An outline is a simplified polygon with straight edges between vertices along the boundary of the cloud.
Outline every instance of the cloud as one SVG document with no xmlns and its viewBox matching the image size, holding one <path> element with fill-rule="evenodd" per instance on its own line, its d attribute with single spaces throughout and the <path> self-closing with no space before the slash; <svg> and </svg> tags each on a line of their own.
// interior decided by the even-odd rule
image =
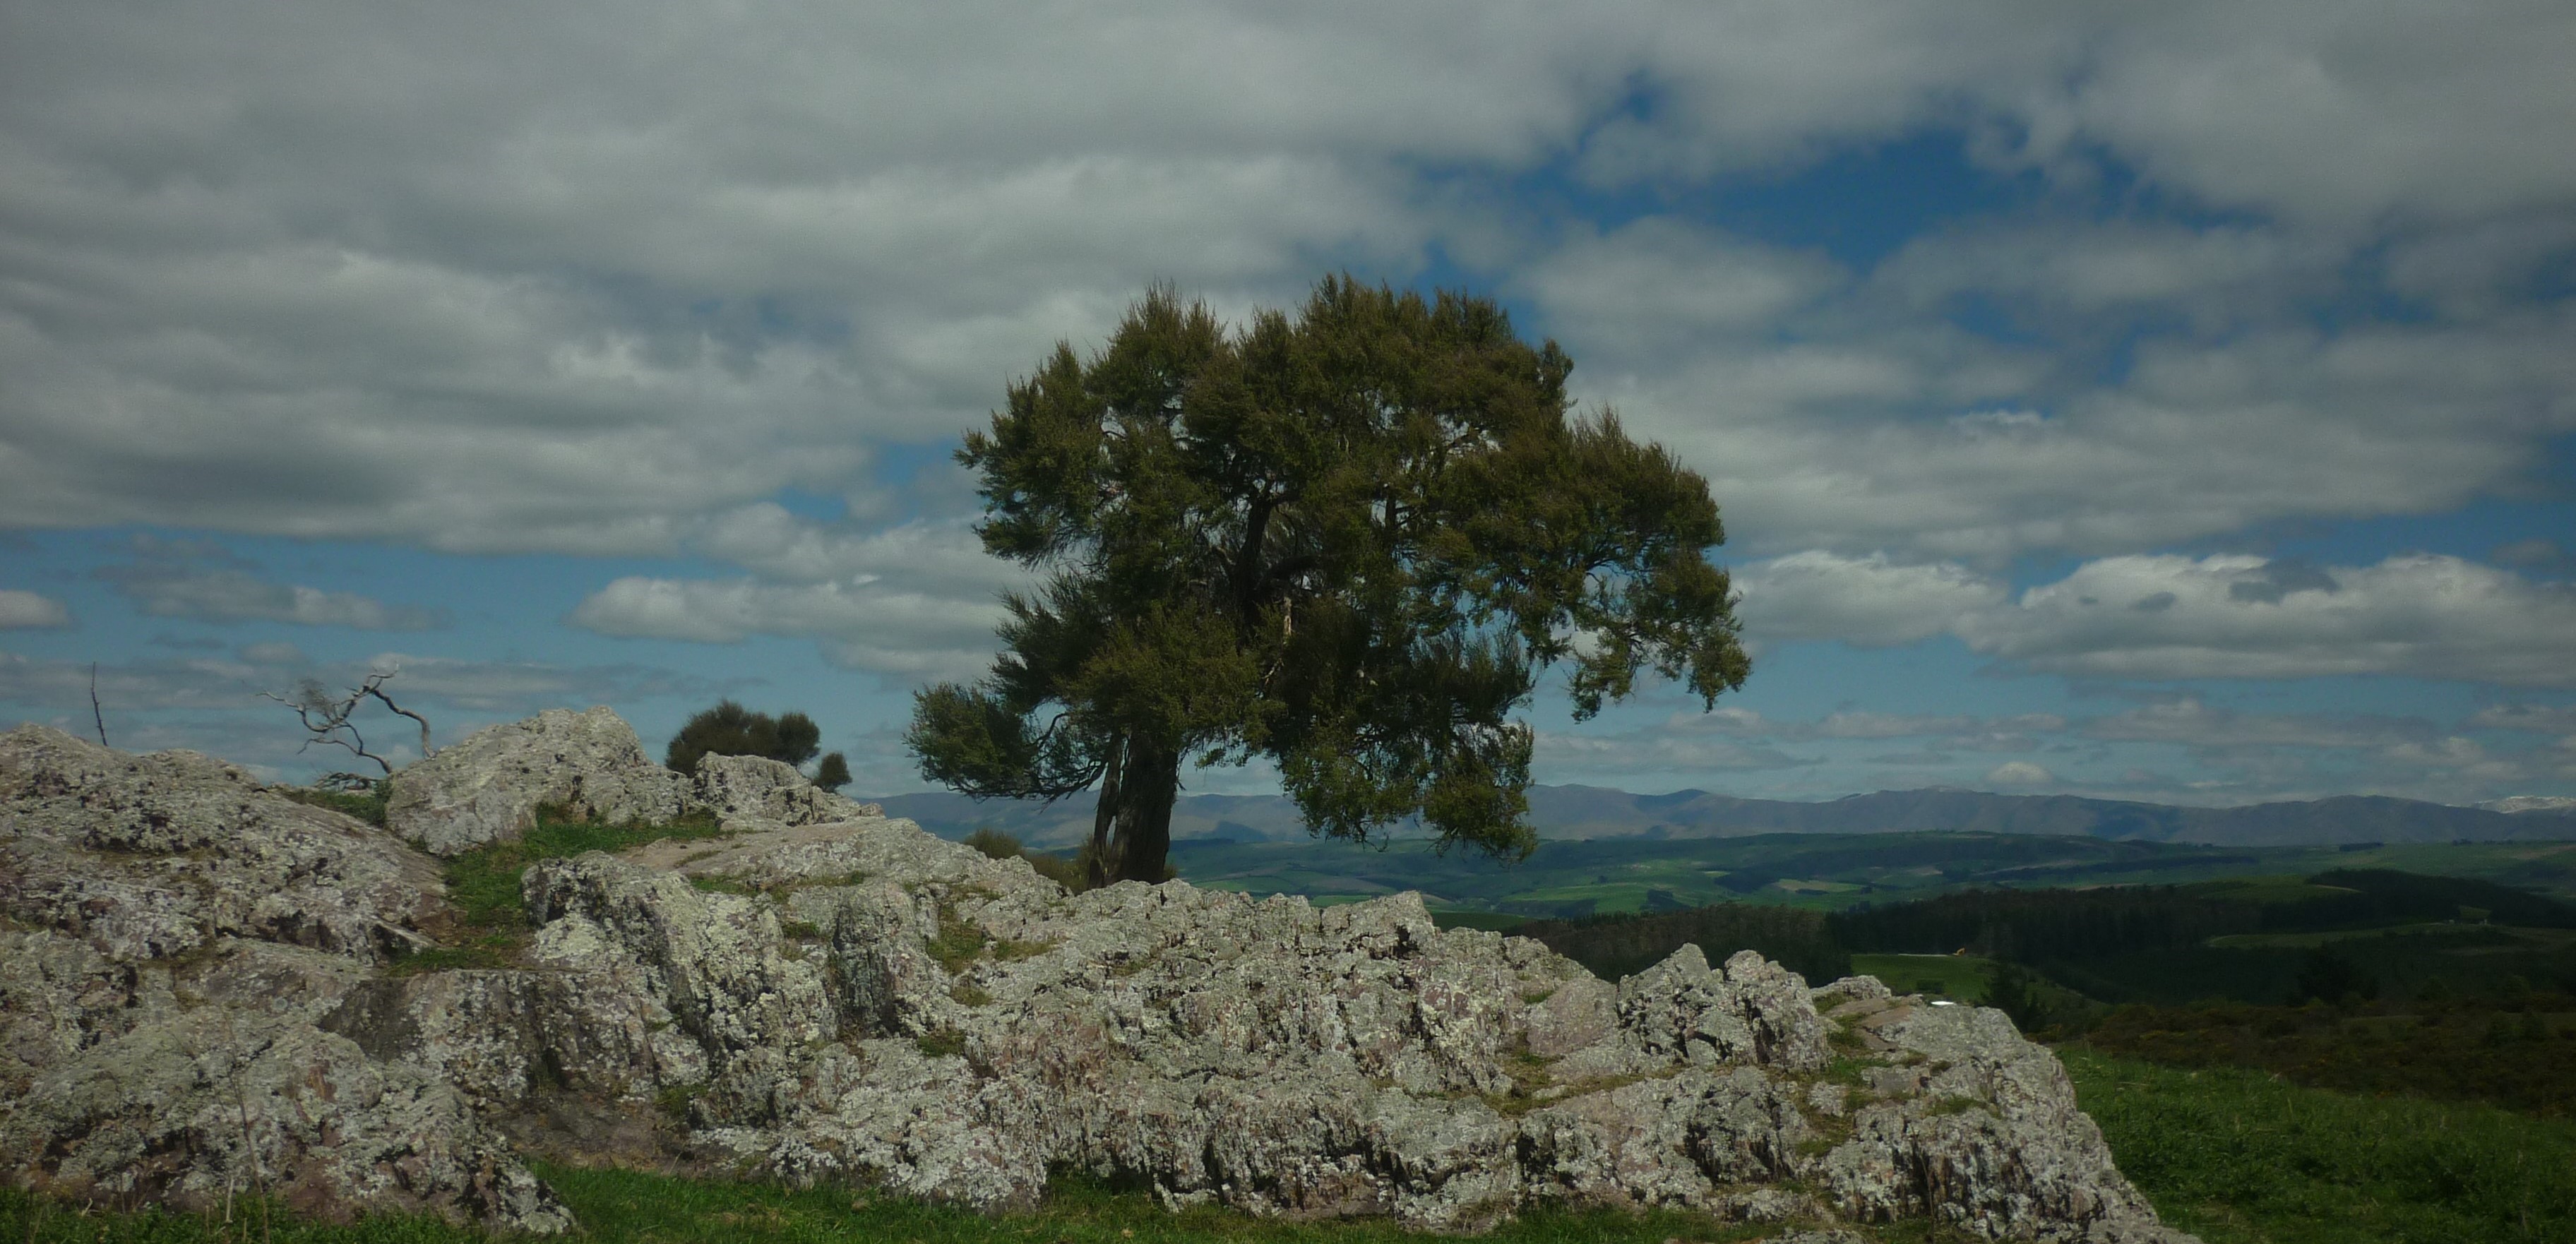
<svg viewBox="0 0 2576 1244">
<path fill-rule="evenodd" d="M 481 713 L 525 713 L 544 708 L 630 701 L 661 696 L 709 697 L 730 689 L 719 681 L 639 664 L 563 666 L 539 662 L 478 660 L 386 652 L 362 661 L 334 661 L 290 671 L 297 653 L 286 645 L 258 645 L 244 650 L 242 658 L 208 657 L 102 663 L 98 668 L 97 695 L 110 715 L 151 710 L 250 710 L 262 721 L 268 712 L 257 698 L 263 693 L 282 693 L 292 685 L 291 672 L 307 673 L 333 688 L 353 687 L 371 672 L 399 671 L 387 689 L 409 708 L 416 702 Z M 42 709 L 90 708 L 90 664 L 85 661 L 51 660 L 0 651 L 0 703 Z"/>
<path fill-rule="evenodd" d="M 0 629 L 62 628 L 71 625 L 71 616 L 67 607 L 61 602 L 30 591 L 14 589 L 0 589 Z"/>
<path fill-rule="evenodd" d="M 2576 593 L 2449 556 L 2401 555 L 2368 567 L 2291 567 L 2256 556 L 2159 556 L 2111 557 L 2085 563 L 2062 580 L 2024 591 L 2011 605 L 1963 614 L 1952 628 L 1972 649 L 2034 671 L 2116 678 L 2278 678 L 2386 674 L 2530 687 L 2576 686 Z M 2158 609 L 2140 606 L 2170 596 Z"/>
<path fill-rule="evenodd" d="M 2240 554 L 2115 556 L 2082 563 L 2063 578 L 2010 595 L 2001 583 L 1955 563 L 1905 564 L 1882 554 L 1856 558 L 1817 552 L 1754 563 L 1737 572 L 1747 633 L 1771 642 L 1835 639 L 1862 646 L 1888 646 L 1946 633 L 2016 669 L 2079 676 L 2154 680 L 2394 675 L 2529 687 L 2576 687 L 2576 591 L 2446 555 L 2402 555 L 2365 567 L 2336 567 Z"/>
<path fill-rule="evenodd" d="M 236 566 L 248 564 L 219 547 L 201 542 L 174 543 L 144 536 L 135 543 L 141 559 L 133 565 L 104 567 L 94 571 L 149 615 L 220 623 L 256 620 L 368 630 L 426 630 L 445 624 L 440 611 L 413 606 L 390 605 L 362 595 L 263 580 Z"/>
<path fill-rule="evenodd" d="M 1809 551 L 1749 564 L 1734 571 L 1733 578 L 1742 598 L 1739 613 L 1749 637 L 1769 641 L 1830 637 L 1863 646 L 1892 646 L 1915 642 L 1947 631 L 1960 616 L 2000 606 L 2006 595 L 2004 587 L 1961 566 L 1946 564 L 1903 564 L 1880 552 L 1854 558 L 1824 551 Z"/>
<path fill-rule="evenodd" d="M 2366 748 L 2419 745 L 2440 737 L 2437 727 L 2424 719 L 2351 714 L 2279 714 L 2245 713 L 2209 706 L 2197 698 L 2185 697 L 2145 705 L 2127 712 L 2090 718 L 2079 724 L 2082 736 L 2100 740 L 2171 743 L 2221 751 L 2251 747 Z"/>
<path fill-rule="evenodd" d="M 584 599 L 567 621 L 606 635 L 734 644 L 756 634 L 817 638 L 828 658 L 841 665 L 903 675 L 934 673 L 971 678 L 988 662 L 996 644 L 992 636 L 1002 614 L 997 603 L 971 602 L 881 588 L 865 579 L 778 585 L 754 580 L 680 580 L 630 576 L 616 580 Z"/>
<path fill-rule="evenodd" d="M 2576 736 L 2576 706 L 2560 705 L 2511 704 L 2487 706 L 2463 722 L 2464 728 L 2503 730 Z"/>
<path fill-rule="evenodd" d="M 871 8 L 766 0 L 737 15 L 593 2 L 506 12 L 350 13 L 296 2 L 204 5 L 145 24 L 74 8 L 16 22 L 0 96 L 8 281 L 0 286 L 0 524 L 52 527 L 144 522 L 483 551 L 670 553 L 704 520 L 792 487 L 869 503 L 886 453 L 953 437 L 1059 337 L 1091 342 L 1147 279 L 1170 278 L 1231 310 L 1296 297 L 1315 271 L 1346 263 L 1402 280 L 1443 254 L 1520 282 L 1659 433 L 1667 424 L 1770 553 L 1815 547 L 1988 557 L 2047 543 L 2098 554 L 2263 516 L 2443 506 L 2523 470 L 2564 321 L 2491 296 L 2567 245 L 2568 14 L 2558 4 L 2382 5 L 2330 17 L 2287 3 L 2112 12 L 2003 3 L 1646 5 L 1607 14 L 1525 4 L 1291 9 L 1195 2 L 1028 14 L 961 5 L 898 19 Z M 1926 130 L 1964 132 L 1992 170 L 2038 169 L 2063 189 L 2116 170 L 2155 195 L 2274 218 L 2200 229 L 2151 222 L 1995 228 L 1928 247 L 1878 286 L 1821 260 L 1653 220 L 1564 235 L 1521 197 L 1480 192 L 1567 166 L 1615 191 L 1780 172 Z M 2351 351 L 2421 381 L 2376 392 L 2297 318 L 2165 360 L 2151 341 L 2137 380 L 2087 395 L 2024 350 L 1859 305 L 1968 292 L 2097 314 L 2271 305 L 2384 240 L 2391 280 L 2481 322 L 2380 332 Z M 1999 407 L 2048 409 L 2053 445 L 1959 450 L 1932 429 L 1852 428 L 1874 403 L 1878 424 Z M 2156 379 L 2177 364 L 2203 381 L 2181 400 Z M 2379 462 L 2341 489 L 2321 477 Z"/>
<path fill-rule="evenodd" d="M 2027 761 L 2016 760 L 2003 763 L 1990 770 L 1984 777 L 1987 782 L 2000 786 L 2032 786 L 2050 784 L 2057 780 L 2056 776 L 2043 766 Z"/>
</svg>

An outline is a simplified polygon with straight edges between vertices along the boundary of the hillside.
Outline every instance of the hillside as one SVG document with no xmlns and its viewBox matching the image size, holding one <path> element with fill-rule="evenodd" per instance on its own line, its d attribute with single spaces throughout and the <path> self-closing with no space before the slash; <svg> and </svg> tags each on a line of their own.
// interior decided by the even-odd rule
<svg viewBox="0 0 2576 1244">
<path fill-rule="evenodd" d="M 2063 796 L 2003 795 L 1947 788 L 1876 792 L 1821 803 L 1749 799 L 1691 790 L 1651 796 L 1589 786 L 1534 786 L 1530 792 L 1532 818 L 1544 839 L 1717 838 L 1776 833 L 1861 834 L 1900 832 L 1976 832 L 2241 847 L 2576 840 L 2576 814 L 2543 799 L 2527 812 L 2456 806 L 2382 796 L 2350 796 L 2225 808 L 2204 808 Z M 1033 845 L 1057 849 L 1076 845 L 1089 835 L 1094 802 L 1088 793 L 1047 806 L 1033 801 L 977 801 L 947 791 L 872 798 L 892 815 L 905 817 L 951 839 L 986 825 Z M 1178 801 L 1172 821 L 1174 840 L 1287 841 L 1308 836 L 1293 803 L 1280 796 L 1190 795 Z"/>
</svg>

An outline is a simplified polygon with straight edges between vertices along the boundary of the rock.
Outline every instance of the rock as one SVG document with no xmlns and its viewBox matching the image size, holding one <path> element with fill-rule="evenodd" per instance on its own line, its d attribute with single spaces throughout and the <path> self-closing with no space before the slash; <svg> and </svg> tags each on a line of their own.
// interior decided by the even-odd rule
<svg viewBox="0 0 2576 1244">
<path fill-rule="evenodd" d="M 521 879 L 533 934 L 513 966 L 389 975 L 384 957 L 438 926 L 435 874 L 388 833 L 279 801 L 203 757 L 124 758 L 47 731 L 0 737 L 10 913 L 24 928 L 0 933 L 0 1161 L 21 1183 L 189 1203 L 264 1180 L 321 1213 L 418 1207 L 507 1228 L 561 1230 L 570 1220 L 514 1154 L 527 1145 L 564 1158 L 855 1184 L 991 1210 L 1035 1204 L 1054 1169 L 1077 1168 L 1138 1180 L 1171 1206 L 1212 1203 L 1290 1219 L 1381 1214 L 1418 1229 L 1481 1231 L 1535 1202 L 1692 1209 L 1726 1221 L 1794 1225 L 1807 1244 L 1851 1239 L 1848 1224 L 1910 1217 L 1996 1240 L 2175 1242 L 2118 1172 L 2055 1059 L 1990 1010 L 1922 1005 L 1864 977 L 1817 987 L 1748 951 L 1713 966 L 1695 945 L 1616 985 L 1528 940 L 1437 927 L 1415 894 L 1337 907 L 1134 881 L 1073 896 L 1017 859 L 997 860 L 814 789 L 774 762 L 710 757 L 690 796 L 723 813 L 728 834 L 535 863 Z M 600 815 L 671 815 L 631 733 L 600 709 L 476 735 L 448 773 L 410 781 L 407 809 L 449 808 L 431 844 L 488 841 L 539 799 L 581 800 Z M 64 887 L 91 875 L 178 899 L 120 901 L 104 881 L 70 900 Z M 303 859 L 327 885 L 246 862 Z"/>
<path fill-rule="evenodd" d="M 610 823 L 672 821 L 683 813 L 692 789 L 689 780 L 649 759 L 631 727 L 605 706 L 578 713 L 553 709 L 525 721 L 489 727 L 394 775 L 387 803 L 387 825 L 397 834 L 437 856 L 455 855 L 492 842 L 516 839 L 534 826 L 540 804 L 560 804 L 571 814 Z"/>
<path fill-rule="evenodd" d="M 279 798 L 239 769 L 190 751 L 131 757 L 46 727 L 28 725 L 0 734 L 0 915 L 87 942 L 113 960 L 128 962 L 176 957 L 228 936 L 291 944 L 376 962 L 430 943 L 422 927 L 445 907 L 437 866 L 372 827 L 340 814 Z"/>
<path fill-rule="evenodd" d="M 694 777 L 693 806 L 726 820 L 746 817 L 794 826 L 836 822 L 883 814 L 879 806 L 863 804 L 814 786 L 793 766 L 764 757 L 734 756 L 708 753 L 700 757 Z"/>
<path fill-rule="evenodd" d="M 0 1172 L 17 1184 L 74 1196 L 207 1209 L 236 1194 L 270 1190 L 300 1209 L 324 1216 L 416 1211 L 534 1232 L 562 1231 L 571 1219 L 452 1085 L 419 1069 L 384 1061 L 323 1023 L 396 954 L 423 946 L 447 913 L 435 864 L 371 825 L 274 796 L 237 769 L 186 751 L 135 758 L 33 725 L 0 735 L 0 1064 Z"/>
</svg>

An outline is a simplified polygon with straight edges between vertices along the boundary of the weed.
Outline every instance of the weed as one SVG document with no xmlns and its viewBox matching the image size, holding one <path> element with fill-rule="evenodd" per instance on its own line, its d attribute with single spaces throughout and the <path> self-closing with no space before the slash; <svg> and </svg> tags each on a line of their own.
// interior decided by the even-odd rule
<svg viewBox="0 0 2576 1244">
<path fill-rule="evenodd" d="M 943 1057 L 962 1056 L 966 1048 L 966 1039 L 963 1034 L 950 1029 L 938 1029 L 916 1038 L 916 1047 L 924 1056 L 936 1058 Z"/>
<path fill-rule="evenodd" d="M 950 994 L 953 1000 L 970 1007 L 982 1007 L 990 1004 L 993 1000 L 993 995 L 988 991 L 971 983 L 961 981 L 952 987 Z"/>
</svg>

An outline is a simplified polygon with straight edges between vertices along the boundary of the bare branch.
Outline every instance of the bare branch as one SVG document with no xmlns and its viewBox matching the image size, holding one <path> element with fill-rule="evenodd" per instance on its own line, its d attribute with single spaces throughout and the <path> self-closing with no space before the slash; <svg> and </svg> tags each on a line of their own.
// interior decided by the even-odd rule
<svg viewBox="0 0 2576 1244">
<path fill-rule="evenodd" d="M 315 679 L 304 679 L 288 697 L 264 692 L 260 695 L 293 708 L 309 736 L 299 753 L 317 742 L 340 746 L 362 758 L 373 761 L 389 776 L 393 768 L 387 760 L 369 750 L 359 729 L 349 719 L 363 702 L 372 697 L 393 712 L 417 722 L 421 729 L 423 758 L 431 755 L 431 728 L 425 717 L 400 707 L 382 689 L 383 684 L 398 675 L 399 670 L 369 674 L 360 686 L 337 699 Z"/>
<path fill-rule="evenodd" d="M 90 674 L 90 684 L 89 688 L 98 736 L 103 748 L 110 746 L 104 728 L 103 715 L 97 693 L 97 663 L 93 662 Z"/>
</svg>

